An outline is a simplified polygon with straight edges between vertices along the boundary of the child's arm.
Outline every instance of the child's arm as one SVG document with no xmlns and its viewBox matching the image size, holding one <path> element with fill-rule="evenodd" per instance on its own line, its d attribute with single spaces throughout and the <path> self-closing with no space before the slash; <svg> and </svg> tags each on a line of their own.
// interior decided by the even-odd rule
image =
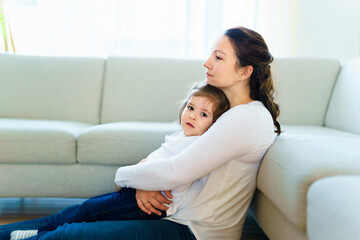
<svg viewBox="0 0 360 240">
<path fill-rule="evenodd" d="M 161 190 L 170 190 L 192 182 L 204 176 L 227 163 L 233 159 L 237 159 L 241 156 L 248 154 L 257 149 L 260 142 L 263 137 L 264 127 L 269 133 L 274 130 L 268 126 L 270 121 L 266 121 L 265 126 L 263 116 L 258 110 L 251 106 L 247 105 L 241 105 L 231 109 L 218 119 L 210 129 L 201 136 L 192 144 L 177 156 L 165 159 L 155 159 L 144 163 L 131 166 L 122 167 L 117 170 L 115 180 L 119 185 L 139 189 L 152 191 Z M 256 165 L 257 163 L 249 163 L 250 166 Z M 268 120 L 271 116 L 266 116 Z"/>
<path fill-rule="evenodd" d="M 121 189 L 122 188 L 115 183 L 115 187 L 116 191 L 120 191 Z M 138 163 L 143 163 L 147 161 L 147 158 L 143 159 Z M 165 194 L 168 196 L 168 193 Z M 172 197 L 171 193 L 170 194 Z"/>
</svg>

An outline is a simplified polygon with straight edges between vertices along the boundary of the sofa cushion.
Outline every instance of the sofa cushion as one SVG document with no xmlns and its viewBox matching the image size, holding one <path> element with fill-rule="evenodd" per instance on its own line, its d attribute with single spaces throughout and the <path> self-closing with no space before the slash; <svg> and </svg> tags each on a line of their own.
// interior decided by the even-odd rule
<svg viewBox="0 0 360 240">
<path fill-rule="evenodd" d="M 360 220 L 360 207 L 359 203 L 360 195 L 360 176 L 350 175 L 344 176 L 337 176 L 325 178 L 317 181 L 310 187 L 308 195 L 308 209 L 307 213 L 308 233 L 309 239 L 314 240 L 336 240 L 340 239 L 353 240 L 358 240 L 360 235 L 360 230 L 359 226 Z"/>
<path fill-rule="evenodd" d="M 102 107 L 101 122 L 105 123 L 121 121 L 148 121 L 153 122 L 162 121 L 174 121 L 178 118 L 180 102 L 184 98 L 194 82 L 205 80 L 205 69 L 202 65 L 203 61 L 199 60 L 159 59 L 113 57 L 109 57 L 106 64 L 106 71 L 104 83 L 104 93 Z"/>
<path fill-rule="evenodd" d="M 360 174 L 360 136 L 324 127 L 296 126 L 284 126 L 284 133 L 278 137 L 273 145 L 268 151 L 263 160 L 259 170 L 257 186 L 259 190 L 264 193 L 267 197 L 282 213 L 286 217 L 298 228 L 305 231 L 306 227 L 306 195 L 309 187 L 316 180 L 327 176 L 343 174 Z"/>
<path fill-rule="evenodd" d="M 290 58 L 279 58 L 274 60 L 272 66 L 272 70 L 281 112 L 279 118 L 279 122 L 286 124 L 314 125 L 319 126 L 324 126 L 326 110 L 329 103 L 331 94 L 340 68 L 340 61 L 330 59 Z"/>
<path fill-rule="evenodd" d="M 91 125 L 85 123 L 62 121 L 39 120 L 17 119 L 0 119 L 0 163 L 76 163 L 76 138 L 78 133 Z"/>
<path fill-rule="evenodd" d="M 109 123 L 91 127 L 79 135 L 78 140 L 78 162 L 82 163 L 95 164 L 122 165 L 134 164 L 145 158 L 153 151 L 159 148 L 164 139 L 165 136 L 174 132 L 179 128 L 178 124 L 172 123 L 131 122 L 121 122 L 117 123 Z"/>
<path fill-rule="evenodd" d="M 355 133 L 360 134 L 360 89 L 360 58 L 355 58 L 357 59 L 348 60 L 342 69 L 340 73 L 334 90 L 331 99 L 326 118 L 325 124 L 327 126 L 342 130 Z"/>
<path fill-rule="evenodd" d="M 300 230 L 293 225 L 279 210 L 261 191 L 257 190 L 255 193 L 250 206 L 249 212 L 255 217 L 256 221 L 269 239 L 290 240 L 308 240 L 308 237 L 306 236 L 306 232 Z"/>
<path fill-rule="evenodd" d="M 0 117 L 5 118 L 18 118 L 39 119 L 60 120 L 77 121 L 95 124 L 99 123 L 101 95 L 105 60 L 98 58 L 52 57 L 42 57 L 0 54 Z"/>
<path fill-rule="evenodd" d="M 0 171 L 0 197 L 55 197 L 62 198 L 66 197 L 75 198 L 87 198 L 111 192 L 115 190 L 114 179 L 115 174 L 118 167 L 114 166 L 105 166 L 85 164 L 1 164 Z"/>
</svg>

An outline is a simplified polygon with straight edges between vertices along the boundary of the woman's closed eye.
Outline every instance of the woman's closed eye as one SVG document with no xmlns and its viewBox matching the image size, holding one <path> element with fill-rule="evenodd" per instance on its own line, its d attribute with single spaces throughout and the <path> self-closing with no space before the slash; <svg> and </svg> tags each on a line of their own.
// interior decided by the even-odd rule
<svg viewBox="0 0 360 240">
<path fill-rule="evenodd" d="M 216 56 L 216 60 L 223 60 L 220 56 Z"/>
<path fill-rule="evenodd" d="M 221 55 L 223 54 L 219 51 L 216 51 L 214 52 L 216 60 L 223 60 L 223 57 Z"/>
</svg>

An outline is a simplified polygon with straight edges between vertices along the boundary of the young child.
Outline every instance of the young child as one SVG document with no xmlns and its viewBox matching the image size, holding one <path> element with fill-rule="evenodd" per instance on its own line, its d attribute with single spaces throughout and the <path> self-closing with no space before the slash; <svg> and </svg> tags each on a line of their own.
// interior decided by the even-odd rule
<svg viewBox="0 0 360 240">
<path fill-rule="evenodd" d="M 161 216 L 153 214 L 146 214 L 139 208 L 135 196 L 136 190 L 131 188 L 122 188 L 116 187 L 119 191 L 94 197 L 87 200 L 81 204 L 68 207 L 56 214 L 49 217 L 49 224 L 37 230 L 13 231 L 11 234 L 11 239 L 23 239 L 37 235 L 33 239 L 40 236 L 47 231 L 55 230 L 57 227 L 66 223 L 80 222 L 84 221 L 89 222 L 105 220 L 153 220 L 162 218 L 174 214 L 184 200 L 185 194 L 191 183 L 185 185 L 172 190 L 171 195 L 173 196 L 172 201 L 167 211 L 161 211 Z M 156 159 L 171 157 L 177 155 L 204 133 L 222 114 L 230 108 L 229 102 L 226 96 L 220 89 L 204 83 L 199 83 L 194 85 L 185 101 L 181 107 L 179 117 L 181 129 L 173 134 L 165 137 L 165 141 L 160 148 L 151 153 L 147 158 L 142 160 L 139 164 Z M 115 182 L 122 176 L 115 175 Z"/>
<path fill-rule="evenodd" d="M 153 152 L 145 159 L 140 162 L 150 161 L 154 159 L 158 159 L 172 157 L 178 154 L 182 151 L 207 131 L 210 126 L 226 111 L 229 109 L 230 105 L 228 99 L 222 91 L 210 85 L 202 83 L 199 83 L 194 85 L 185 101 L 180 109 L 179 120 L 182 129 L 173 134 L 165 137 L 165 141 L 160 148 Z M 175 213 L 179 205 L 183 202 L 186 190 L 190 187 L 191 183 L 189 183 L 171 191 L 172 197 L 172 204 L 167 206 L 170 208 L 166 211 L 166 215 L 169 216 Z M 115 182 L 122 177 L 116 174 L 115 178 Z"/>
</svg>

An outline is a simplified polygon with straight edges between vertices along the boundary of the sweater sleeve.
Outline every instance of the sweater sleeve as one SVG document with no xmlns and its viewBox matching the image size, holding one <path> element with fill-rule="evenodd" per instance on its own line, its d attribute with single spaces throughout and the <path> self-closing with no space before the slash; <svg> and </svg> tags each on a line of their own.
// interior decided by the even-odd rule
<svg viewBox="0 0 360 240">
<path fill-rule="evenodd" d="M 249 105 L 240 105 L 231 109 L 220 117 L 209 130 L 183 151 L 174 157 L 158 159 L 140 164 L 122 167 L 117 170 L 115 178 L 116 184 L 122 187 L 131 187 L 137 189 L 153 191 L 170 190 L 175 188 L 195 181 L 222 166 L 233 159 L 256 150 L 261 140 L 263 133 L 263 120 L 261 115 L 256 108 Z"/>
</svg>

